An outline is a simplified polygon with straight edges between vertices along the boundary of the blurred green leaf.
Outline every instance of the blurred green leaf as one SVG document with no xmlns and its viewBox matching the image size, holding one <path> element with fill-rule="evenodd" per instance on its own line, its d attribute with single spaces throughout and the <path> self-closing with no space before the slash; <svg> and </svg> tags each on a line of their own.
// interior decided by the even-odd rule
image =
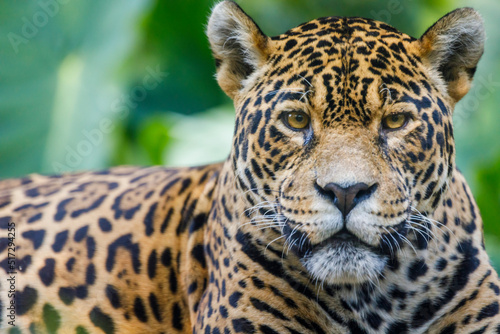
<svg viewBox="0 0 500 334">
<path fill-rule="evenodd" d="M 163 154 L 170 141 L 170 138 L 168 134 L 168 129 L 162 120 L 162 117 L 154 116 L 142 123 L 139 133 L 138 141 L 139 143 L 149 156 L 150 164 L 157 165 L 163 164 L 164 159 Z"/>
<path fill-rule="evenodd" d="M 488 252 L 491 262 L 493 266 L 497 272 L 500 272 L 500 238 L 494 235 L 490 234 L 485 234 L 485 238 L 486 250 Z"/>
<path fill-rule="evenodd" d="M 500 215 L 500 157 L 490 165 L 482 168 L 478 170 L 477 181 L 478 186 L 476 199 L 480 208 L 482 217 L 484 221 L 484 227 L 485 233 L 491 234 L 500 237 L 500 225 L 498 222 Z"/>
<path fill-rule="evenodd" d="M 165 152 L 164 159 L 170 164 L 177 166 L 191 166 L 222 161 L 228 157 L 231 148 L 234 123 L 234 112 L 231 105 L 225 105 L 211 109 L 193 116 L 188 116 L 180 114 L 171 114 L 166 117 L 166 121 L 170 128 L 169 135 L 171 139 L 171 143 L 167 148 Z"/>
<path fill-rule="evenodd" d="M 133 22 L 137 20 L 147 7 L 148 1 L 131 0 L 127 1 L 112 0 L 103 2 L 95 0 L 62 2 L 46 0 L 37 2 L 2 2 L 0 14 L 0 79 L 0 171 L 1 177 L 18 176 L 32 172 L 56 173 L 65 170 L 85 169 L 105 165 L 110 147 L 107 138 L 110 134 L 102 132 L 101 121 L 109 113 L 113 100 L 117 98 L 120 87 L 112 79 L 119 65 L 130 51 L 136 38 Z M 94 135 L 94 142 L 87 135 L 101 130 L 100 136 Z"/>
</svg>

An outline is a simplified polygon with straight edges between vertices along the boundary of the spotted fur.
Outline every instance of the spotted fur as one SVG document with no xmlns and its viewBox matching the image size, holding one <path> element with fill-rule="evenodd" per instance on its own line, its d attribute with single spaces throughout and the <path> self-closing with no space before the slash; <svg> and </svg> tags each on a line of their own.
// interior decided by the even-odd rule
<svg viewBox="0 0 500 334">
<path fill-rule="evenodd" d="M 103 172 L 90 172 L 51 177 L 37 175 L 0 182 L 0 204 L 1 328 L 9 333 L 359 333 L 500 333 L 498 277 L 484 249 L 481 217 L 465 180 L 456 168 L 452 118 L 454 106 L 467 92 L 483 49 L 484 35 L 481 17 L 471 8 L 459 9 L 442 18 L 417 40 L 381 22 L 359 18 L 330 17 L 313 20 L 276 37 L 268 38 L 234 2 L 223 1 L 214 8 L 207 30 L 216 62 L 218 84 L 235 102 L 236 120 L 232 151 L 225 163 L 186 169 L 117 167 Z M 12 270 L 16 270 L 16 328 L 7 324 L 8 287 L 4 278 Z M 310 123 L 301 130 L 286 124 L 286 113 L 298 111 L 308 116 Z M 383 126 L 386 116 L 405 114 L 405 124 L 393 130 Z M 15 263 L 10 261 L 8 231 L 15 224 Z"/>
</svg>

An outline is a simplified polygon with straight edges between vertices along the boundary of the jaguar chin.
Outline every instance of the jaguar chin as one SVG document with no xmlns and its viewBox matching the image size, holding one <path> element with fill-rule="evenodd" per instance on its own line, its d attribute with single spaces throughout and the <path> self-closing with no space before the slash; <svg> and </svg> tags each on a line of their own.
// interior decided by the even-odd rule
<svg viewBox="0 0 500 334">
<path fill-rule="evenodd" d="M 351 233 L 346 231 L 341 231 L 317 245 L 311 247 L 302 257 L 301 262 L 313 278 L 314 281 L 323 284 L 359 284 L 376 281 L 382 274 L 388 262 L 388 256 L 384 255 L 377 249 L 365 243 Z"/>
</svg>

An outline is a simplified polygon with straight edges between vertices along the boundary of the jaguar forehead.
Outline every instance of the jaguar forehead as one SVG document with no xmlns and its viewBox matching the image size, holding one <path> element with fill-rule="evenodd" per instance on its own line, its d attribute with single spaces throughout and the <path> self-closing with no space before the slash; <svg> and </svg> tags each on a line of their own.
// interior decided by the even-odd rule
<svg viewBox="0 0 500 334">
<path fill-rule="evenodd" d="M 272 109 L 287 96 L 294 94 L 322 111 L 323 126 L 327 126 L 344 121 L 359 121 L 366 125 L 370 119 L 373 111 L 388 103 L 404 97 L 402 93 L 392 87 L 397 84 L 411 92 L 419 89 L 419 83 L 402 81 L 396 72 L 401 71 L 412 77 L 417 73 L 411 69 L 421 61 L 408 47 L 415 39 L 398 31 L 384 23 L 368 19 L 329 17 L 311 21 L 278 36 L 271 38 L 275 45 L 275 52 L 270 55 L 269 68 L 262 77 L 272 84 L 270 90 L 265 92 L 261 85 L 256 85 L 256 90 L 263 93 L 265 101 L 271 103 Z"/>
</svg>

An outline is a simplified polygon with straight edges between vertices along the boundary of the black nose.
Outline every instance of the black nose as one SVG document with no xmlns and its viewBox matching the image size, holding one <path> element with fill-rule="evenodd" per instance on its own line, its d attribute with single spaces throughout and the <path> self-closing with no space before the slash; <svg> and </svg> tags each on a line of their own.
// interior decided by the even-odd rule
<svg viewBox="0 0 500 334">
<path fill-rule="evenodd" d="M 364 183 L 358 183 L 347 187 L 343 187 L 335 183 L 329 183 L 323 187 L 317 186 L 318 191 L 323 195 L 328 197 L 332 200 L 334 204 L 342 213 L 344 218 L 348 215 L 351 210 L 359 203 L 364 200 L 370 197 L 375 191 L 377 187 L 377 183 L 370 186 Z"/>
</svg>

